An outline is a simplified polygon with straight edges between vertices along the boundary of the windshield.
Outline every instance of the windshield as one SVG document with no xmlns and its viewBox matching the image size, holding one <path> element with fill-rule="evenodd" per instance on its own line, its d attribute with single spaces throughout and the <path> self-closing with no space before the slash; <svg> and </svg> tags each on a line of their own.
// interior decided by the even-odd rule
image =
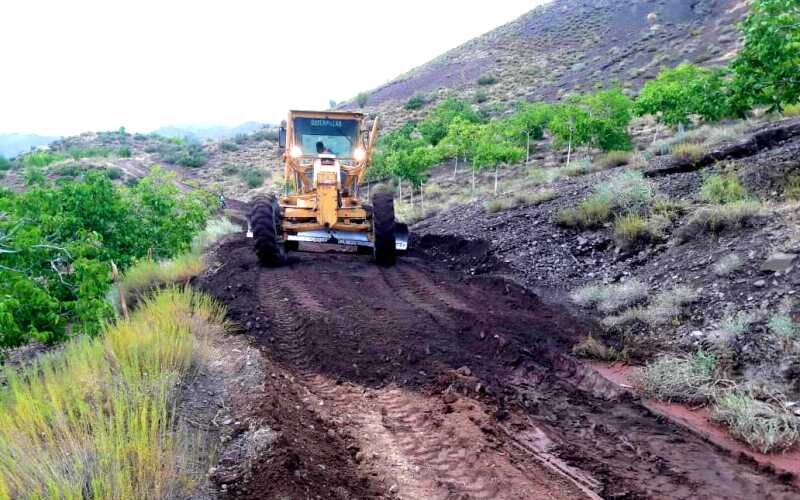
<svg viewBox="0 0 800 500">
<path fill-rule="evenodd" d="M 351 158 L 357 142 L 359 128 L 357 120 L 322 119 L 318 118 L 294 118 L 295 143 L 301 147 L 304 156 L 314 156 L 320 154 L 332 154 L 342 158 Z"/>
</svg>

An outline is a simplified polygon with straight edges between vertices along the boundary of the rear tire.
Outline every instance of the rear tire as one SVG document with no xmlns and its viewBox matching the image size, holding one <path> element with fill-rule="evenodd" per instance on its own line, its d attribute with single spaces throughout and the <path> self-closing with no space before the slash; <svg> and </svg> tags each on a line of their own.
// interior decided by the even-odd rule
<svg viewBox="0 0 800 500">
<path fill-rule="evenodd" d="M 376 193 L 373 197 L 372 202 L 373 208 L 372 231 L 373 232 L 374 256 L 376 263 L 383 266 L 390 266 L 395 264 L 396 260 L 395 217 L 393 196 L 388 193 Z"/>
<path fill-rule="evenodd" d="M 255 251 L 260 261 L 264 264 L 271 267 L 278 267 L 283 265 L 287 262 L 286 250 L 283 242 L 280 237 L 281 233 L 281 213 L 279 203 L 273 195 L 256 200 L 250 215 L 250 220 L 255 246 Z"/>
</svg>

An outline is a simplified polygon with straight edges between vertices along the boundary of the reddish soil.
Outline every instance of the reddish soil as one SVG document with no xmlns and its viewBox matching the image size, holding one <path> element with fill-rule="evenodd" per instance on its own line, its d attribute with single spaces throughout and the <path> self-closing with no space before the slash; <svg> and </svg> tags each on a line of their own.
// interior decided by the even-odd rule
<svg viewBox="0 0 800 500">
<path fill-rule="evenodd" d="M 248 239 L 236 236 L 216 252 L 222 265 L 199 284 L 229 306 L 229 315 L 263 354 L 267 369 L 262 398 L 238 402 L 249 406 L 250 420 L 257 419 L 279 433 L 275 444 L 249 465 L 248 474 L 228 474 L 225 483 L 228 496 L 246 498 L 668 498 L 798 498 L 800 492 L 788 482 L 748 461 L 743 461 L 647 409 L 637 399 L 588 368 L 562 354 L 592 327 L 557 306 L 546 303 L 522 288 L 495 277 L 463 277 L 420 258 L 403 258 L 395 268 L 379 268 L 362 255 L 296 254 L 289 266 L 274 270 L 259 266 Z"/>
</svg>

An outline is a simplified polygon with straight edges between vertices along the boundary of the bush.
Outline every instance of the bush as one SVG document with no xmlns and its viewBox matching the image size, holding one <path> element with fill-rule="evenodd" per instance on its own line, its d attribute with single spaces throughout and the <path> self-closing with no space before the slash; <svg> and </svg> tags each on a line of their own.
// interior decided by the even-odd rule
<svg viewBox="0 0 800 500">
<path fill-rule="evenodd" d="M 37 151 L 24 156 L 23 161 L 23 165 L 30 167 L 46 167 L 55 162 L 64 160 L 66 156 L 60 153 L 56 153 L 45 151 Z"/>
<path fill-rule="evenodd" d="M 625 310 L 621 314 L 604 318 L 602 323 L 609 328 L 618 328 L 637 322 L 654 327 L 676 322 L 682 312 L 683 307 L 696 299 L 696 292 L 686 287 L 678 287 L 661 292 L 645 307 L 636 307 Z"/>
<path fill-rule="evenodd" d="M 421 94 L 416 94 L 412 97 L 405 103 L 404 108 L 406 110 L 417 110 L 423 107 L 427 103 L 425 96 Z"/>
<path fill-rule="evenodd" d="M 238 151 L 239 147 L 235 142 L 231 142 L 225 141 L 220 144 L 220 148 L 222 151 L 229 152 Z"/>
<path fill-rule="evenodd" d="M 277 142 L 279 137 L 279 133 L 278 129 L 273 129 L 265 128 L 251 134 L 251 139 L 254 141 L 264 141 L 268 140 L 270 141 Z"/>
<path fill-rule="evenodd" d="M 718 395 L 712 411 L 712 418 L 726 425 L 734 436 L 762 453 L 768 453 L 788 449 L 800 442 L 800 424 L 797 418 L 779 401 L 775 404 L 771 404 L 758 400 L 748 391 L 740 389 L 733 389 Z"/>
<path fill-rule="evenodd" d="M 368 93 L 364 92 L 360 93 L 356 96 L 356 102 L 358 106 L 362 108 L 366 106 L 368 104 L 369 98 L 370 97 Z"/>
<path fill-rule="evenodd" d="M 690 143 L 682 143 L 672 147 L 671 151 L 673 156 L 677 159 L 685 161 L 691 161 L 695 162 L 702 158 L 705 154 L 705 148 L 701 145 Z"/>
<path fill-rule="evenodd" d="M 1 155 L 0 156 L 0 171 L 6 172 L 5 171 L 11 170 L 12 166 L 12 163 L 8 159 Z"/>
<path fill-rule="evenodd" d="M 800 117 L 800 103 L 796 104 L 790 105 L 784 107 L 782 114 L 786 117 Z"/>
<path fill-rule="evenodd" d="M 118 157 L 123 158 L 130 158 L 132 155 L 130 148 L 126 146 L 127 147 L 122 147 L 118 149 L 117 154 Z"/>
<path fill-rule="evenodd" d="M 247 185 L 249 188 L 254 189 L 259 187 L 263 185 L 265 180 L 265 174 L 261 170 L 253 169 L 249 169 L 251 170 L 242 171 L 240 175 L 242 179 Z"/>
<path fill-rule="evenodd" d="M 680 241 L 687 241 L 702 234 L 719 234 L 723 231 L 747 226 L 762 213 L 762 207 L 759 202 L 751 201 L 740 201 L 723 205 L 698 209 L 684 225 L 680 227 L 676 234 Z"/>
<path fill-rule="evenodd" d="M 498 81 L 496 77 L 492 75 L 488 74 L 487 75 L 483 75 L 478 78 L 477 83 L 482 86 L 487 86 L 494 85 Z"/>
<path fill-rule="evenodd" d="M 747 197 L 746 192 L 739 180 L 735 175 L 730 174 L 728 175 L 710 175 L 705 178 L 701 188 L 701 198 L 705 201 L 717 204 L 726 204 L 741 201 Z"/>
<path fill-rule="evenodd" d="M 711 394 L 711 388 L 716 379 L 716 360 L 713 355 L 699 352 L 691 356 L 663 356 L 650 363 L 643 369 L 636 373 L 636 383 L 647 396 L 658 400 L 687 402 L 694 403 L 705 402 Z"/>
<path fill-rule="evenodd" d="M 106 174 L 110 180 L 117 180 L 122 178 L 124 174 L 122 170 L 118 167 L 112 167 L 106 170 Z"/>
<path fill-rule="evenodd" d="M 723 317 L 720 323 L 720 328 L 726 332 L 735 335 L 740 335 L 746 332 L 755 319 L 753 315 L 744 311 L 739 311 L 735 314 L 730 314 Z"/>
<path fill-rule="evenodd" d="M 625 171 L 613 176 L 606 181 L 597 186 L 595 190 L 595 196 L 607 201 L 611 206 L 617 209 L 634 212 L 640 211 L 648 206 L 652 203 L 654 195 L 654 191 L 651 183 L 638 171 Z"/>
<path fill-rule="evenodd" d="M 489 98 L 488 94 L 484 91 L 483 90 L 479 90 L 475 92 L 474 98 L 474 102 L 478 104 L 481 104 L 486 102 Z"/>
<path fill-rule="evenodd" d="M 621 361 L 627 358 L 627 354 L 625 350 L 618 352 L 615 348 L 606 346 L 592 336 L 588 336 L 571 349 L 572 354 L 579 357 L 604 361 L 609 362 Z"/>
</svg>

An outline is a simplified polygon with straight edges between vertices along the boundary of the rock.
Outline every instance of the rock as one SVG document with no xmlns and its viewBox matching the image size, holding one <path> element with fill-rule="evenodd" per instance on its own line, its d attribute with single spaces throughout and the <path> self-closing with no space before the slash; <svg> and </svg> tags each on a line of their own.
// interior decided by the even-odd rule
<svg viewBox="0 0 800 500">
<path fill-rule="evenodd" d="M 469 377 L 472 373 L 470 369 L 466 366 L 462 366 L 456 370 L 457 373 L 463 376 Z"/>
<path fill-rule="evenodd" d="M 763 272 L 784 272 L 788 270 L 792 267 L 793 263 L 797 256 L 792 254 L 779 252 L 770 256 L 762 265 L 760 269 Z"/>
<path fill-rule="evenodd" d="M 766 281 L 762 279 L 763 280 L 758 280 L 753 283 L 753 287 L 754 286 L 758 288 L 764 288 L 762 287 L 766 286 Z"/>
<path fill-rule="evenodd" d="M 444 403 L 448 404 L 452 404 L 456 402 L 458 400 L 458 396 L 454 393 L 452 392 L 448 392 L 443 395 L 443 399 Z"/>
</svg>

